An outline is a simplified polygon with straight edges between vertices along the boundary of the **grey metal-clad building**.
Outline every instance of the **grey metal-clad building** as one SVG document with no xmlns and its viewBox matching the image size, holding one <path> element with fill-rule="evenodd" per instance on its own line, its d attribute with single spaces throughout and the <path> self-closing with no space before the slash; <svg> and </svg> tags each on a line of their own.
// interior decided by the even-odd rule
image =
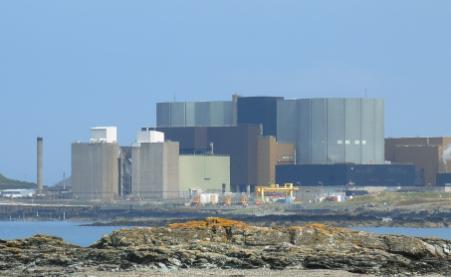
<svg viewBox="0 0 451 277">
<path fill-rule="evenodd" d="M 214 101 L 210 102 L 173 102 L 157 103 L 157 127 L 216 127 L 233 126 L 235 125 L 234 106 L 235 105 L 233 101 Z"/>
<path fill-rule="evenodd" d="M 292 143 L 296 145 L 297 164 L 321 164 L 344 163 L 367 164 L 379 164 L 384 163 L 384 104 L 382 99 L 355 98 L 318 98 L 314 99 L 278 100 L 278 124 L 277 137 L 280 142 Z"/>
<path fill-rule="evenodd" d="M 237 124 L 252 124 L 261 125 L 263 129 L 263 135 L 276 136 L 277 132 L 277 105 L 278 101 L 283 100 L 283 97 L 255 96 L 257 97 L 237 97 Z"/>
<path fill-rule="evenodd" d="M 145 199 L 165 199 L 178 197 L 179 191 L 179 142 L 165 142 L 163 143 L 142 143 L 138 146 L 133 146 L 132 151 L 132 194 L 137 197 Z"/>
<path fill-rule="evenodd" d="M 93 199 L 111 200 L 119 197 L 119 171 L 118 160 L 120 153 L 120 148 L 118 144 L 114 143 L 74 143 L 72 146 L 72 184 L 73 194 L 75 198 L 88 200 Z"/>
</svg>

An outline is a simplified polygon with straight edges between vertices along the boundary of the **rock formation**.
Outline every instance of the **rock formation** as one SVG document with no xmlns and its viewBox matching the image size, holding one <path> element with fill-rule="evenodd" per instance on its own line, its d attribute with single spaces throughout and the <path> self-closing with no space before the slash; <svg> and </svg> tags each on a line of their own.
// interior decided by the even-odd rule
<svg viewBox="0 0 451 277">
<path fill-rule="evenodd" d="M 36 267 L 64 267 L 65 272 L 75 272 L 86 267 L 95 267 L 104 271 L 125 270 L 133 271 L 139 268 L 161 268 L 169 270 L 183 268 L 238 268 L 242 269 L 269 268 L 276 270 L 291 269 L 338 269 L 356 273 L 364 273 L 380 275 L 405 274 L 451 273 L 451 241 L 436 239 L 428 239 L 389 235 L 377 235 L 319 224 L 291 227 L 255 227 L 242 222 L 216 218 L 209 218 L 205 220 L 173 224 L 166 227 L 138 228 L 118 230 L 104 237 L 92 246 L 84 248 L 65 243 L 60 238 L 39 235 L 23 240 L 0 241 L 0 270 L 33 273 Z"/>
</svg>

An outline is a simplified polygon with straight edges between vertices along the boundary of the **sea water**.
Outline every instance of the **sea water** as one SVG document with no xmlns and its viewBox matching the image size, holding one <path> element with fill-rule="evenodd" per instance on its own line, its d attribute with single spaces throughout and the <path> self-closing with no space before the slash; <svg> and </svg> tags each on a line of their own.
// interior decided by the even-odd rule
<svg viewBox="0 0 451 277">
<path fill-rule="evenodd" d="M 0 221 L 0 239 L 6 240 L 27 238 L 37 234 L 42 234 L 60 237 L 64 239 L 66 242 L 82 246 L 88 246 L 94 243 L 103 236 L 110 233 L 115 230 L 126 227 L 114 226 L 81 226 L 82 224 L 86 224 L 90 222 L 59 221 Z"/>
<path fill-rule="evenodd" d="M 26 238 L 38 234 L 43 234 L 61 237 L 67 242 L 82 246 L 88 246 L 94 243 L 103 236 L 121 228 L 128 228 L 121 226 L 81 226 L 90 222 L 58 221 L 0 221 L 0 239 L 6 240 Z M 451 240 L 451 228 L 421 228 L 399 227 L 354 227 L 353 230 L 363 231 L 380 234 L 387 234 L 404 235 L 422 237 L 433 237 Z"/>
<path fill-rule="evenodd" d="M 435 238 L 439 238 L 449 240 L 451 240 L 451 228 L 422 228 L 400 227 L 354 227 L 353 230 L 363 231 L 372 233 L 381 234 L 385 234 L 402 235 L 420 237 Z"/>
</svg>

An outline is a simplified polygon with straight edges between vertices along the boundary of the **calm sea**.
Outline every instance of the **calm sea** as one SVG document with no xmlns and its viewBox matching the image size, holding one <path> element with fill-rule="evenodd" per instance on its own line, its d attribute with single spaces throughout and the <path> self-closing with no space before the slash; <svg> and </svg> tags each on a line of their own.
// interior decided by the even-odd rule
<svg viewBox="0 0 451 277">
<path fill-rule="evenodd" d="M 108 234 L 117 229 L 126 228 L 118 226 L 106 227 L 80 226 L 81 224 L 85 224 L 88 222 L 57 221 L 0 221 L 0 239 L 8 240 L 13 239 L 26 238 L 38 234 L 44 234 L 61 237 L 67 242 L 82 246 L 87 246 L 94 243 L 104 235 Z"/>
<path fill-rule="evenodd" d="M 355 227 L 351 229 L 357 230 L 380 234 L 386 234 L 403 235 L 421 237 L 439 238 L 449 240 L 451 240 L 451 228 L 419 228 L 397 227 Z"/>
<path fill-rule="evenodd" d="M 65 241 L 82 246 L 87 246 L 92 244 L 98 240 L 104 235 L 108 234 L 115 230 L 128 227 L 114 226 L 103 227 L 91 226 L 79 226 L 87 222 L 59 221 L 0 221 L 0 239 L 8 240 L 13 239 L 26 238 L 38 234 L 44 234 L 62 237 Z M 354 230 L 358 230 L 381 234 L 396 234 L 423 237 L 436 237 L 451 240 L 451 228 L 415 228 L 393 227 L 355 227 Z"/>
</svg>

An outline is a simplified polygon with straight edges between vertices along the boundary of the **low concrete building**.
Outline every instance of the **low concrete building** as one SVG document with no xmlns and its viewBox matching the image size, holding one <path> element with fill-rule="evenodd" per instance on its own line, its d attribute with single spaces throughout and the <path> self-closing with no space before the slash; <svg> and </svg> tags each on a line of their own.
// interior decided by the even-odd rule
<svg viewBox="0 0 451 277">
<path fill-rule="evenodd" d="M 420 176 L 423 181 L 424 185 L 436 185 L 437 183 L 436 177 L 438 173 L 444 173 L 451 172 L 451 137 L 413 137 L 411 138 L 387 138 L 385 141 L 385 156 L 386 160 L 395 163 L 401 163 L 414 164 L 419 171 Z"/>
<path fill-rule="evenodd" d="M 75 199 L 91 200 L 95 199 L 104 200 L 111 200 L 116 199 L 119 195 L 119 171 L 118 160 L 120 153 L 120 148 L 118 144 L 114 143 L 74 143 L 72 146 L 72 179 L 71 177 L 73 194 Z"/>
<path fill-rule="evenodd" d="M 299 186 L 332 186 L 336 187 L 343 186 L 414 186 L 416 178 L 416 171 L 414 166 L 410 164 L 383 164 L 373 165 L 351 164 L 318 164 L 316 165 L 308 164 L 298 165 L 277 165 L 276 170 L 277 181 L 279 184 L 292 183 Z"/>
<path fill-rule="evenodd" d="M 179 165 L 180 191 L 183 195 L 191 189 L 200 189 L 204 192 L 221 192 L 224 185 L 227 191 L 230 186 L 230 156 L 210 155 L 180 155 Z"/>
</svg>

